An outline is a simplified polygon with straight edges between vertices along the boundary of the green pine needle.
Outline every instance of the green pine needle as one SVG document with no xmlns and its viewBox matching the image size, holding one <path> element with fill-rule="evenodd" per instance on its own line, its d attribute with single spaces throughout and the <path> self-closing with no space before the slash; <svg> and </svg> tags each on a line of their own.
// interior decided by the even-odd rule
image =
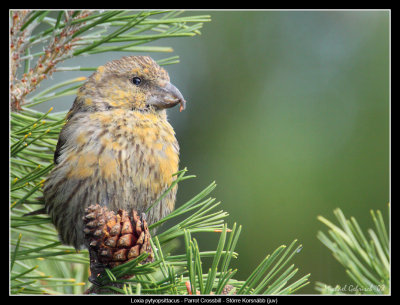
<svg viewBox="0 0 400 305">
<path fill-rule="evenodd" d="M 346 269 L 346 273 L 356 285 L 357 289 L 354 289 L 353 293 L 360 294 L 388 294 L 390 285 L 390 260 L 389 239 L 384 221 L 380 211 L 371 211 L 371 215 L 375 226 L 376 231 L 370 229 L 367 231 L 370 239 L 368 241 L 366 236 L 362 231 L 355 218 L 346 219 L 343 213 L 340 209 L 336 209 L 334 213 L 339 222 L 341 227 L 334 224 L 322 216 L 318 216 L 319 220 L 329 227 L 329 237 L 320 231 L 317 236 L 323 244 L 331 250 L 334 256 Z M 318 282 L 315 288 L 322 293 L 343 294 L 347 292 L 338 285 L 334 287 Z"/>
</svg>

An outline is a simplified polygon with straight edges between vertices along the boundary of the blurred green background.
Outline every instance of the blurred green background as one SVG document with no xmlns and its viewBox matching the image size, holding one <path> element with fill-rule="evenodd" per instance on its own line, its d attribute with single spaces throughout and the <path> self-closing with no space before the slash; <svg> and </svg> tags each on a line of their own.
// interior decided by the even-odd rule
<svg viewBox="0 0 400 305">
<path fill-rule="evenodd" d="M 204 24 L 201 37 L 160 40 L 152 44 L 174 47 L 174 54 L 180 55 L 180 63 L 166 67 L 174 84 L 178 87 L 188 101 L 187 110 L 181 113 L 176 109 L 169 110 L 169 118 L 176 131 L 181 148 L 181 168 L 186 167 L 198 177 L 184 182 L 179 187 L 177 206 L 184 203 L 215 179 L 218 187 L 211 195 L 222 201 L 221 208 L 229 212 L 228 222 L 230 226 L 235 222 L 244 226 L 236 250 L 241 255 L 233 264 L 239 270 L 236 278 L 245 279 L 264 257 L 282 244 L 288 245 L 296 238 L 304 247 L 294 261 L 301 275 L 311 273 L 311 284 L 298 292 L 315 294 L 314 281 L 320 281 L 329 284 L 351 284 L 342 267 L 316 237 L 318 230 L 328 231 L 316 218 L 319 214 L 335 221 L 332 210 L 339 206 L 347 217 L 354 216 L 365 230 L 374 226 L 368 210 L 379 209 L 388 217 L 389 186 L 389 11 L 188 11 L 185 15 L 210 14 L 213 21 Z M 69 60 L 67 65 L 97 66 L 127 54 L 110 53 Z M 202 250 L 215 250 L 218 235 L 213 241 L 209 234 L 197 236 Z M 73 76 L 90 75 L 90 72 L 70 72 L 67 76 L 58 72 L 48 83 Z M 74 98 L 66 98 L 56 105 L 56 110 L 67 110 L 72 104 Z M 159 60 L 172 54 L 152 53 L 152 57 Z M 36 108 L 46 111 L 53 105 L 42 104 Z"/>
</svg>

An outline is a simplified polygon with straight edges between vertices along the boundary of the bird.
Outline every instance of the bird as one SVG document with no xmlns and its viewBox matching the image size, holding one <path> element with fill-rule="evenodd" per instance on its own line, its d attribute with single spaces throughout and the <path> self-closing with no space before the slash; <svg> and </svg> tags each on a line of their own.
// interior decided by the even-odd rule
<svg viewBox="0 0 400 305">
<path fill-rule="evenodd" d="M 170 81 L 168 72 L 148 56 L 125 56 L 102 65 L 93 73 L 79 89 L 73 104 L 66 116 L 66 122 L 60 133 L 54 155 L 54 167 L 44 183 L 43 190 L 44 210 L 50 217 L 58 232 L 60 240 L 63 244 L 73 246 L 78 250 L 85 247 L 83 216 L 87 207 L 93 204 L 104 206 L 113 211 L 134 209 L 140 213 L 144 213 L 171 185 L 176 178 L 173 174 L 178 171 L 179 161 L 179 145 L 173 128 L 168 121 L 166 110 L 180 104 L 180 112 L 185 108 L 186 102 L 181 93 Z M 158 221 L 167 215 L 174 209 L 177 190 L 176 184 L 167 195 L 146 213 L 146 220 L 149 225 Z"/>
</svg>

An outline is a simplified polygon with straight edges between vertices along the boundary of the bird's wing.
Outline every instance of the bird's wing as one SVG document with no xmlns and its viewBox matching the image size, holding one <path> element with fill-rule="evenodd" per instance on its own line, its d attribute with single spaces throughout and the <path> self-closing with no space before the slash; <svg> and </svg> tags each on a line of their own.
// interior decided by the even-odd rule
<svg viewBox="0 0 400 305">
<path fill-rule="evenodd" d="M 64 136 L 63 138 L 61 134 L 60 135 L 60 136 L 57 143 L 56 148 L 54 155 L 54 163 L 56 166 L 59 162 L 58 163 L 58 158 L 60 154 L 60 151 L 62 147 L 65 143 L 66 142 Z"/>
</svg>

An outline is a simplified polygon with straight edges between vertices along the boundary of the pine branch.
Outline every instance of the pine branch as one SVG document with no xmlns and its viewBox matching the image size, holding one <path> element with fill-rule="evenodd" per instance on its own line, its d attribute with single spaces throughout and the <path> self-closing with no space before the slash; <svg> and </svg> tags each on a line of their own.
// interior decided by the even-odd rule
<svg viewBox="0 0 400 305">
<path fill-rule="evenodd" d="M 368 240 L 358 224 L 355 218 L 346 219 L 343 213 L 340 209 L 336 209 L 334 213 L 339 222 L 341 227 L 337 226 L 322 216 L 317 218 L 331 229 L 329 231 L 330 239 L 327 235 L 320 231 L 317 236 L 320 241 L 332 251 L 334 257 L 346 268 L 346 272 L 355 285 L 355 288 L 350 291 L 337 285 L 334 287 L 318 282 L 317 283 L 316 289 L 322 293 L 327 293 L 342 294 L 346 292 L 361 294 L 389 294 L 390 272 L 389 239 L 384 221 L 381 212 L 371 210 L 371 213 L 376 231 L 369 229 L 368 232 L 370 239 Z"/>
</svg>

